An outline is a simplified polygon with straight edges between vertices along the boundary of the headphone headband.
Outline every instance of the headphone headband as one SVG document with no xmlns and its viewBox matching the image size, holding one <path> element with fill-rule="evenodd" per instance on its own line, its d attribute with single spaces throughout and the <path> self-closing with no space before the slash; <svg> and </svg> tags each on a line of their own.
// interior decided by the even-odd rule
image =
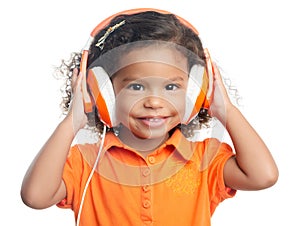
<svg viewBox="0 0 300 226">
<path fill-rule="evenodd" d="M 137 8 L 135 9 L 131 9 L 122 11 L 114 14 L 110 16 L 98 24 L 93 30 L 90 35 L 92 36 L 90 37 L 95 37 L 95 35 L 99 33 L 99 31 L 105 27 L 109 24 L 111 20 L 117 16 L 125 14 L 126 15 L 132 15 L 138 13 L 149 11 L 152 11 L 164 14 L 171 14 L 175 15 L 178 20 L 183 24 L 191 29 L 198 35 L 200 35 L 199 34 L 197 30 L 193 25 L 183 18 L 170 12 L 164 10 L 151 8 Z"/>
</svg>

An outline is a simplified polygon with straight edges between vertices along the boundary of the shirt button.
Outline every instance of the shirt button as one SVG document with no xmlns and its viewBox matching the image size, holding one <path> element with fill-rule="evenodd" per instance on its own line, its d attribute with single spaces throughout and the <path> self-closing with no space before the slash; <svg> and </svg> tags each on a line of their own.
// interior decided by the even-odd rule
<svg viewBox="0 0 300 226">
<path fill-rule="evenodd" d="M 154 164 L 155 162 L 155 157 L 153 156 L 149 156 L 148 159 L 149 163 Z"/>
<path fill-rule="evenodd" d="M 147 226 L 152 225 L 152 221 L 148 220 L 149 221 L 144 221 L 143 224 L 143 226 Z"/>
<path fill-rule="evenodd" d="M 151 204 L 152 203 L 148 200 L 144 200 L 146 201 L 143 201 L 143 207 L 147 209 L 150 208 Z"/>
<path fill-rule="evenodd" d="M 148 192 L 150 189 L 149 185 L 146 185 L 142 187 L 142 188 L 144 192 Z"/>
<path fill-rule="evenodd" d="M 145 169 L 142 173 L 145 177 L 149 176 L 150 174 L 150 169 Z"/>
</svg>

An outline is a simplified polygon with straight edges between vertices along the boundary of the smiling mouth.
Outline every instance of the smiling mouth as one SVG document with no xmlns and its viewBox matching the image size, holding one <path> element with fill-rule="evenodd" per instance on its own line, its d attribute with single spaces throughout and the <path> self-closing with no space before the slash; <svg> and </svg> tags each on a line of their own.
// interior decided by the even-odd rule
<svg viewBox="0 0 300 226">
<path fill-rule="evenodd" d="M 139 118 L 140 121 L 144 124 L 149 127 L 159 127 L 165 124 L 165 123 L 167 119 L 167 117 L 146 117 L 142 118 Z"/>
</svg>

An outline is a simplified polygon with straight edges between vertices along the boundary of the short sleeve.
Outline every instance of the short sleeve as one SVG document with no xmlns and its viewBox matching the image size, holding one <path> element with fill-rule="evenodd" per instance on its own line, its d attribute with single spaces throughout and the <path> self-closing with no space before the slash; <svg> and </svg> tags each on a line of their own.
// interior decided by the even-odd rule
<svg viewBox="0 0 300 226">
<path fill-rule="evenodd" d="M 230 188 L 225 185 L 224 177 L 223 175 L 224 167 L 228 159 L 235 157 L 232 148 L 228 144 L 220 142 L 216 139 L 212 138 L 205 140 L 206 146 L 205 152 L 209 153 L 209 159 L 210 159 L 208 167 L 208 179 L 210 196 L 211 206 L 211 213 L 213 213 L 218 204 L 227 198 L 231 198 L 235 196 L 236 190 Z"/>
<path fill-rule="evenodd" d="M 82 162 L 83 160 L 78 147 L 77 145 L 76 145 L 71 148 L 66 162 L 64 167 L 63 176 L 63 180 L 65 184 L 67 191 L 67 197 L 57 204 L 58 207 L 63 208 L 69 208 L 73 209 L 74 202 L 74 200 L 78 200 L 75 198 L 78 197 L 79 193 L 78 188 L 79 188 L 78 183 L 80 183 L 77 178 L 81 178 L 82 170 Z"/>
</svg>

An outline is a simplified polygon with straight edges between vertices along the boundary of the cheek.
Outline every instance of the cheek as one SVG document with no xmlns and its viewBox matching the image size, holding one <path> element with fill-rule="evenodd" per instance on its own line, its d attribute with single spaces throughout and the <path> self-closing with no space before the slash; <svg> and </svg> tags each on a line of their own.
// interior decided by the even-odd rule
<svg viewBox="0 0 300 226">
<path fill-rule="evenodd" d="M 116 116 L 117 120 L 119 123 L 125 120 L 123 119 L 128 116 L 131 106 L 130 108 L 129 104 L 126 104 L 126 101 L 122 101 L 117 98 L 116 101 Z"/>
<path fill-rule="evenodd" d="M 134 96 L 128 95 L 124 93 L 120 92 L 116 97 L 116 116 L 118 123 L 120 123 L 122 122 L 123 124 L 128 121 L 128 117 L 133 110 L 137 107 L 138 99 Z"/>
<path fill-rule="evenodd" d="M 173 109 L 171 110 L 175 112 L 174 113 L 178 114 L 180 119 L 182 119 L 184 115 L 185 111 L 186 103 L 186 97 L 185 92 L 180 92 L 175 95 L 171 95 L 167 98 L 168 106 L 169 104 L 169 109 Z"/>
</svg>

